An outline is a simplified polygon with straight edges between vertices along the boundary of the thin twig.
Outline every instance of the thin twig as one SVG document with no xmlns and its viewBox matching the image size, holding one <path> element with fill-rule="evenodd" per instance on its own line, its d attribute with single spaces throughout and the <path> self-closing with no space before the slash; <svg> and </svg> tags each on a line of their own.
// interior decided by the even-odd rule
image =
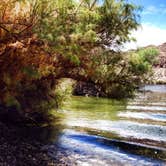
<svg viewBox="0 0 166 166">
<path fill-rule="evenodd" d="M 4 30 L 9 33 L 11 32 L 7 29 L 8 28 L 3 27 L 0 23 L 0 28 Z"/>
</svg>

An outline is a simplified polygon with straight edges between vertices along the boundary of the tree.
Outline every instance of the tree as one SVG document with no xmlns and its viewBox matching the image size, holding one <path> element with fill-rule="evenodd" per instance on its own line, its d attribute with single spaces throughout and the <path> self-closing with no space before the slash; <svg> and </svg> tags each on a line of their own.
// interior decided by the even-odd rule
<svg viewBox="0 0 166 166">
<path fill-rule="evenodd" d="M 114 0 L 104 0 L 101 4 L 96 0 L 34 0 L 9 0 L 3 1 L 0 5 L 0 36 L 1 40 L 0 49 L 0 103 L 6 107 L 15 106 L 23 115 L 30 116 L 37 112 L 47 112 L 50 108 L 58 106 L 55 89 L 57 85 L 58 79 L 65 77 L 71 78 L 78 80 L 90 81 L 100 86 L 104 92 L 110 94 L 107 91 L 114 85 L 122 83 L 121 87 L 126 88 L 128 81 L 132 82 L 129 75 L 129 70 L 125 67 L 129 64 L 117 50 L 124 43 L 131 40 L 130 35 L 130 31 L 137 28 L 139 24 L 139 17 L 138 13 L 139 7 L 133 5 L 123 0 L 116 1 Z"/>
</svg>

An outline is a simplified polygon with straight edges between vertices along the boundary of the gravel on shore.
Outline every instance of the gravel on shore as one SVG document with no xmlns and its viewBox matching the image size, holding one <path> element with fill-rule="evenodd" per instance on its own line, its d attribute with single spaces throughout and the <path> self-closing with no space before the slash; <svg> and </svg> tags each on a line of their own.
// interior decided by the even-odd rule
<svg viewBox="0 0 166 166">
<path fill-rule="evenodd" d="M 152 79 L 155 84 L 166 84 L 166 68 L 154 68 L 153 71 L 154 74 Z"/>
<path fill-rule="evenodd" d="M 65 156 L 63 156 L 63 154 L 59 152 L 59 156 L 55 156 L 54 160 L 48 156 L 48 151 L 43 149 L 44 144 L 41 142 L 34 140 L 36 139 L 25 137 L 21 135 L 20 134 L 20 128 L 12 125 L 6 124 L 0 122 L 0 166 L 53 166 L 68 165 L 66 162 Z"/>
</svg>

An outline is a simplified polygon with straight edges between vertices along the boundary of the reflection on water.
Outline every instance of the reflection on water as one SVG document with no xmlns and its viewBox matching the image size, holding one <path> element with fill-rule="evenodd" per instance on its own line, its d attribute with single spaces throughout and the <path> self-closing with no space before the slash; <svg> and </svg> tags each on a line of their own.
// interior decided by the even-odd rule
<svg viewBox="0 0 166 166">
<path fill-rule="evenodd" d="M 65 107 L 60 112 L 64 115 L 61 121 L 61 127 L 59 126 L 44 129 L 38 133 L 34 130 L 37 136 L 46 141 L 46 144 L 51 143 L 47 147 L 49 154 L 52 158 L 56 158 L 57 152 L 57 147 L 69 158 L 70 165 L 100 165 L 104 166 L 109 165 L 139 165 L 166 165 L 166 85 L 162 86 L 147 86 L 141 89 L 148 90 L 148 92 L 144 91 L 137 94 L 135 99 L 123 101 L 119 101 L 107 99 L 84 97 L 73 97 L 71 101 L 65 104 Z"/>
</svg>

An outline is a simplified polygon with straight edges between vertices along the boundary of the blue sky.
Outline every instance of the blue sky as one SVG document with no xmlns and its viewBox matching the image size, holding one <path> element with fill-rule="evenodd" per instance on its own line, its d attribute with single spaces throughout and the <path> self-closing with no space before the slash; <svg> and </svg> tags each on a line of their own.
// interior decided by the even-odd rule
<svg viewBox="0 0 166 166">
<path fill-rule="evenodd" d="M 128 1 L 138 5 L 142 6 L 142 10 L 143 9 L 141 13 L 141 22 L 144 23 L 150 23 L 161 28 L 165 28 L 166 30 L 166 0 L 128 0 Z"/>
<path fill-rule="evenodd" d="M 140 12 L 141 20 L 141 27 L 136 31 L 132 32 L 132 36 L 136 38 L 137 42 L 134 43 L 134 42 L 129 43 L 125 46 L 127 49 L 136 48 L 149 45 L 159 45 L 165 42 L 166 42 L 166 0 L 125 0 L 132 3 L 133 3 L 142 7 L 142 12 Z"/>
</svg>

